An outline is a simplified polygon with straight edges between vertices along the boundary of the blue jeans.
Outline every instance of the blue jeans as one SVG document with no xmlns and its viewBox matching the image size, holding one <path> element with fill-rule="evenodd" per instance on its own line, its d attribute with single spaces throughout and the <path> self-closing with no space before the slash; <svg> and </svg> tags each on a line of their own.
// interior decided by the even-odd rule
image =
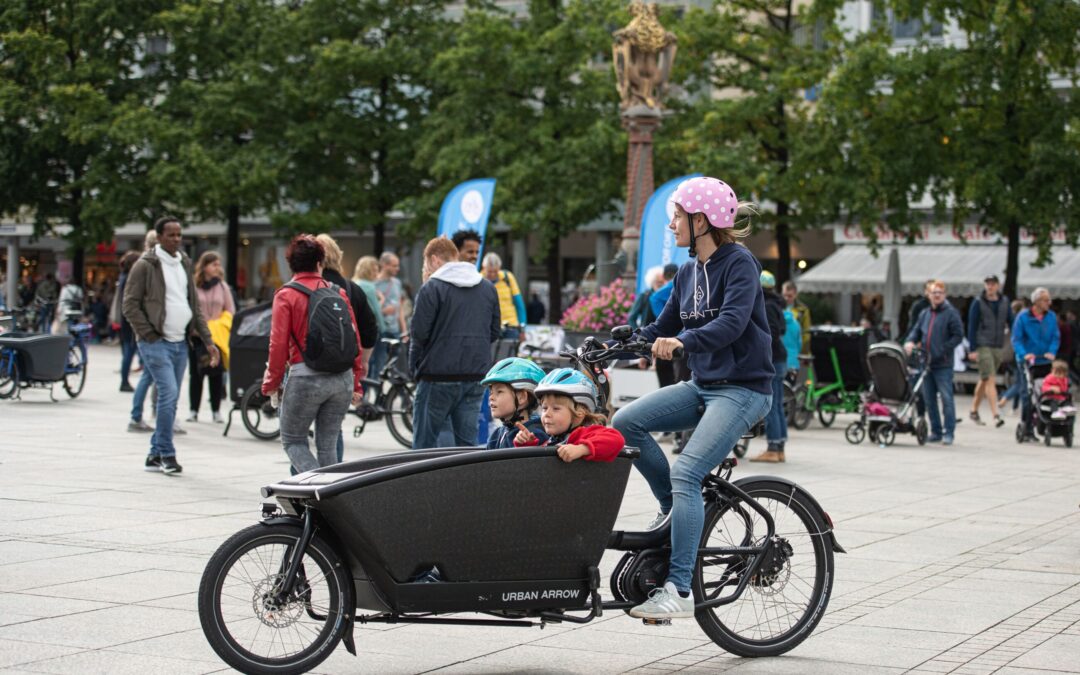
<svg viewBox="0 0 1080 675">
<path fill-rule="evenodd" d="M 54 313 L 55 315 L 56 303 L 47 303 L 42 305 L 39 311 L 38 322 L 38 328 L 40 332 L 47 334 L 51 333 L 51 329 Z"/>
<path fill-rule="evenodd" d="M 175 456 L 176 450 L 173 441 L 173 432 L 180 386 L 187 368 L 188 358 L 187 346 L 185 342 L 169 342 L 161 339 L 151 343 L 141 341 L 138 345 L 145 372 L 149 372 L 157 389 L 157 419 L 154 433 L 152 437 L 150 455 L 164 457 Z M 140 379 L 139 387 L 143 384 Z"/>
<path fill-rule="evenodd" d="M 953 436 L 955 431 L 956 419 L 953 386 L 954 371 L 951 365 L 932 368 L 928 370 L 923 386 L 923 396 L 928 412 L 931 430 L 931 434 L 935 436 Z M 937 397 L 940 393 L 942 403 L 940 413 L 937 403 Z M 943 427 L 942 415 L 945 419 Z"/>
<path fill-rule="evenodd" d="M 133 335 L 125 335 L 121 330 L 121 344 L 122 356 L 120 370 L 121 380 L 121 384 L 129 384 L 129 378 L 131 366 L 137 349 L 135 339 Z"/>
<path fill-rule="evenodd" d="M 476 443 L 478 428 L 478 417 L 484 389 L 477 381 L 455 382 L 436 382 L 421 380 L 416 386 L 413 413 L 413 424 L 414 430 L 413 449 L 421 449 L 439 447 L 438 442 L 439 433 L 448 418 L 453 429 L 455 446 L 471 446 Z"/>
<path fill-rule="evenodd" d="M 153 383 L 153 377 L 150 370 L 144 362 L 144 367 L 139 380 L 135 387 L 132 406 L 131 416 L 131 420 L 137 422 L 143 420 L 143 411 L 146 397 L 150 388 Z"/>
<path fill-rule="evenodd" d="M 771 406 L 765 418 L 766 437 L 769 444 L 784 443 L 787 439 L 787 427 L 784 409 L 784 382 L 786 371 L 786 361 L 774 362 L 775 373 L 772 383 L 772 399 Z"/>
<path fill-rule="evenodd" d="M 634 463 L 645 478 L 664 512 L 672 511 L 672 552 L 668 578 L 679 591 L 689 592 L 704 520 L 704 507 L 700 487 L 704 477 L 726 457 L 740 437 L 762 418 L 770 408 L 773 396 L 733 385 L 704 388 L 692 382 L 683 382 L 654 391 L 622 408 L 614 416 L 612 426 L 623 434 L 627 446 L 640 448 L 641 456 Z M 673 432 L 691 429 L 697 429 L 672 468 L 650 432 Z"/>
</svg>

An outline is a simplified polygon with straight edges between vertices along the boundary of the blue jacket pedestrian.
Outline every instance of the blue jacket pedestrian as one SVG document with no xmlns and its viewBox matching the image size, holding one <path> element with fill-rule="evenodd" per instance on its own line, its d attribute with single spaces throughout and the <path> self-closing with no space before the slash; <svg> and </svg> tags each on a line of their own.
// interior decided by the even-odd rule
<svg viewBox="0 0 1080 675">
<path fill-rule="evenodd" d="M 942 300 L 940 304 L 932 304 L 919 315 L 914 327 L 908 335 L 907 341 L 920 345 L 927 352 L 929 368 L 952 367 L 955 348 L 963 341 L 964 333 L 960 313 L 946 300 Z"/>
<path fill-rule="evenodd" d="M 1045 354 L 1056 355 L 1060 344 L 1060 334 L 1056 314 L 1051 310 L 1046 311 L 1042 316 L 1038 316 L 1030 309 L 1025 309 L 1018 314 L 1013 324 L 1011 337 L 1017 361 L 1023 361 L 1029 353 L 1035 355 L 1035 364 L 1044 364 L 1049 362 Z"/>
</svg>

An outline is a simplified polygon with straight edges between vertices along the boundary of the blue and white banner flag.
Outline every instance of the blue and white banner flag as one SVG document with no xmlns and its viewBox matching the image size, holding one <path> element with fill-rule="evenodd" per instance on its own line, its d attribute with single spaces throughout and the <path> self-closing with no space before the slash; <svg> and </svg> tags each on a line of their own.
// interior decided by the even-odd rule
<svg viewBox="0 0 1080 675">
<path fill-rule="evenodd" d="M 653 267 L 661 267 L 669 263 L 680 265 L 689 259 L 688 248 L 678 248 L 675 244 L 675 235 L 668 227 L 674 216 L 674 204 L 669 200 L 681 182 L 703 175 L 696 173 L 687 175 L 668 181 L 655 191 L 646 204 L 640 227 L 639 252 L 636 287 L 639 294 L 647 289 L 646 273 Z"/>
<path fill-rule="evenodd" d="M 481 258 L 483 253 L 483 244 L 486 239 L 486 231 L 491 209 L 496 180 L 492 178 L 467 180 L 453 188 L 444 200 L 441 207 L 438 224 L 437 235 L 451 238 L 457 231 L 472 230 L 477 232 L 481 239 Z"/>
</svg>

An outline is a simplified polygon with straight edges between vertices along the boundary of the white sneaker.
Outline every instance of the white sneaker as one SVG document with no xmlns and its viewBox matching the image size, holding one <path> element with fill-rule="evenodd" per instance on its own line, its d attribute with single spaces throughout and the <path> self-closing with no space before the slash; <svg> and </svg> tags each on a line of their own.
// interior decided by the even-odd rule
<svg viewBox="0 0 1080 675">
<path fill-rule="evenodd" d="M 224 423 L 224 420 L 220 412 L 216 411 L 212 411 L 212 421 L 215 423 Z"/>
<path fill-rule="evenodd" d="M 178 425 L 174 425 L 174 429 L 173 430 L 174 436 L 179 435 L 186 435 L 188 432 L 184 429 Z"/>
<path fill-rule="evenodd" d="M 196 412 L 190 412 L 186 420 L 189 423 L 198 421 L 198 417 L 197 419 L 198 413 Z"/>
<path fill-rule="evenodd" d="M 670 581 L 665 583 L 663 587 L 652 590 L 647 601 L 629 610 L 630 616 L 638 618 L 649 619 L 689 618 L 694 616 L 694 602 L 692 594 L 686 598 L 680 597 L 675 586 Z"/>
<path fill-rule="evenodd" d="M 646 531 L 650 531 L 656 529 L 666 522 L 670 515 L 670 513 L 665 513 L 659 510 L 655 517 L 645 529 Z"/>
</svg>

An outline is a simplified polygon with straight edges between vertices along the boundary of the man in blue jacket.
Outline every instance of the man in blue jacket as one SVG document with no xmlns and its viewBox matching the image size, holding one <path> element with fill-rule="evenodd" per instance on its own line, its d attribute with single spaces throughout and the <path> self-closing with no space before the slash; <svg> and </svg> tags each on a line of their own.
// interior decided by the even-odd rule
<svg viewBox="0 0 1080 675">
<path fill-rule="evenodd" d="M 1034 440 L 1031 426 L 1031 399 L 1023 367 L 1025 363 L 1030 366 L 1032 377 L 1042 377 L 1047 373 L 1059 347 L 1060 335 L 1056 314 L 1050 309 L 1051 297 L 1048 289 L 1039 287 L 1031 294 L 1032 308 L 1019 312 L 1013 324 L 1011 338 L 1018 367 L 1018 379 L 1021 389 L 1022 417 L 1024 426 L 1023 433 L 1023 440 Z"/>
<path fill-rule="evenodd" d="M 417 383 L 414 406 L 414 449 L 437 447 L 438 434 L 448 419 L 453 429 L 456 446 L 470 446 L 476 443 L 483 388 L 480 383 L 492 365 L 492 343 L 499 339 L 501 332 L 499 302 L 495 287 L 480 275 L 474 263 L 458 262 L 458 250 L 448 238 L 438 237 L 428 243 L 424 251 L 424 284 L 417 293 L 410 331 L 411 338 L 409 360 L 410 370 Z"/>
<path fill-rule="evenodd" d="M 928 442 L 941 442 L 946 445 L 953 444 L 956 420 L 953 386 L 953 364 L 954 350 L 963 341 L 963 327 L 959 312 L 947 301 L 945 284 L 936 279 L 930 287 L 929 296 L 930 306 L 920 314 L 905 343 L 905 349 L 909 355 L 917 343 L 927 354 L 927 372 L 923 387 L 924 400 L 929 412 L 931 432 Z M 940 394 L 942 405 L 940 416 L 937 404 L 937 398 Z"/>
</svg>

